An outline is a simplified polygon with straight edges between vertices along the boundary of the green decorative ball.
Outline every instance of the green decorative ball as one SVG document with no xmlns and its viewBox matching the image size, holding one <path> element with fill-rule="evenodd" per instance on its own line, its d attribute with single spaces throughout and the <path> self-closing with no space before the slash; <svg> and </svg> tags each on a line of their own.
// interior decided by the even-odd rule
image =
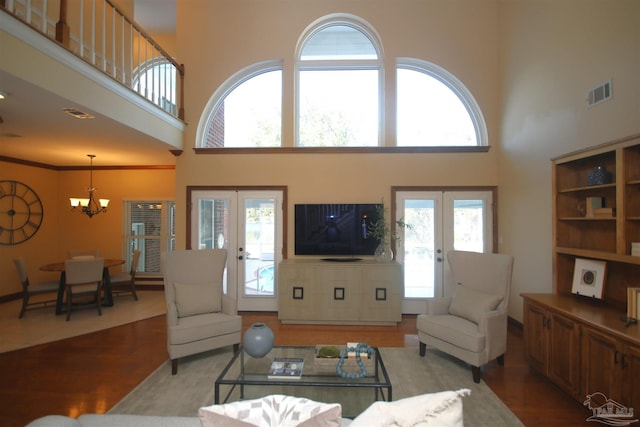
<svg viewBox="0 0 640 427">
<path fill-rule="evenodd" d="M 340 356 L 340 351 L 337 347 L 333 346 L 324 346 L 318 349 L 318 357 L 325 358 L 336 358 Z"/>
</svg>

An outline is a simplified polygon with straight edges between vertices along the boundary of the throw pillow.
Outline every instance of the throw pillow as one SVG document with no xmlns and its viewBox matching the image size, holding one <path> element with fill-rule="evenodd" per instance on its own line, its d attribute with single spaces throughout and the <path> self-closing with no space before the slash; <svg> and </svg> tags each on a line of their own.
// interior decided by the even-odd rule
<svg viewBox="0 0 640 427">
<path fill-rule="evenodd" d="M 464 427 L 463 416 L 462 397 L 470 394 L 470 389 L 462 389 L 455 391 L 446 391 L 415 396 L 390 402 L 376 401 L 350 423 L 349 427 L 407 427 L 430 426 Z"/>
<path fill-rule="evenodd" d="M 449 314 L 455 315 L 464 318 L 473 322 L 479 324 L 483 315 L 488 312 L 494 310 L 503 299 L 501 296 L 486 293 L 469 288 L 459 284 L 456 288 L 455 294 L 452 299 L 449 309 Z"/>
<path fill-rule="evenodd" d="M 316 402 L 308 399 L 282 395 L 270 395 L 260 399 L 241 401 L 231 403 L 200 408 L 199 415 L 203 427 L 215 427 L 219 426 L 240 427 L 256 426 L 261 427 L 323 427 L 340 426 L 342 414 L 340 404 L 335 403 L 331 404 Z"/>
<path fill-rule="evenodd" d="M 175 298 L 178 317 L 184 317 L 221 311 L 221 291 L 212 283 L 191 283 L 187 284 L 174 282 Z"/>
</svg>

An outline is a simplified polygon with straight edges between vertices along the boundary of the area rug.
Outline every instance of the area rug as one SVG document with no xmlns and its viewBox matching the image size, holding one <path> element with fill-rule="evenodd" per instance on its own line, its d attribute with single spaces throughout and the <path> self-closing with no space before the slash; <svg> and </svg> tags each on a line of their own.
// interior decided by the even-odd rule
<svg viewBox="0 0 640 427">
<path fill-rule="evenodd" d="M 471 394 L 463 399 L 464 416 L 465 426 L 523 426 L 518 419 L 484 382 L 478 384 L 474 383 L 468 366 L 436 350 L 429 349 L 424 357 L 418 356 L 418 350 L 413 348 L 380 348 L 393 388 L 393 400 L 425 393 L 466 388 L 471 389 Z M 214 404 L 214 386 L 215 380 L 232 357 L 230 349 L 221 349 L 181 359 L 177 376 L 172 376 L 170 362 L 166 362 L 108 412 L 114 414 L 134 414 L 184 416 L 197 416 L 199 407 Z M 358 414 L 349 414 L 353 396 L 358 395 L 353 389 L 347 389 L 347 393 L 340 394 L 338 389 L 330 396 L 317 395 L 313 396 L 305 395 L 307 387 L 288 387 L 278 390 L 261 389 L 263 395 L 278 393 L 307 397 L 326 402 L 340 402 L 343 406 L 343 415 L 353 416 Z M 245 398 L 260 397 L 251 395 L 250 390 L 245 390 Z M 232 394 L 231 400 L 239 397 Z M 367 400 L 373 401 L 372 394 Z"/>
<path fill-rule="evenodd" d="M 27 311 L 22 319 L 18 318 L 21 305 L 21 301 L 13 301 L 0 305 L 0 353 L 16 350 L 102 330 L 161 315 L 166 314 L 166 305 L 163 291 L 138 291 L 138 302 L 130 295 L 125 295 L 114 297 L 114 306 L 102 308 L 102 316 L 98 316 L 97 311 L 93 309 L 73 311 L 70 321 L 66 321 L 66 315 L 55 315 L 53 306 L 45 308 Z"/>
</svg>

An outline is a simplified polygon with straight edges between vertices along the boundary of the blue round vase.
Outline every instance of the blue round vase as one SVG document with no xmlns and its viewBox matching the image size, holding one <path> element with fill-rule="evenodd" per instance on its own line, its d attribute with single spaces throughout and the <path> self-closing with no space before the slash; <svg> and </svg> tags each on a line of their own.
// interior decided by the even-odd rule
<svg viewBox="0 0 640 427">
<path fill-rule="evenodd" d="M 595 185 L 599 185 L 608 184 L 612 182 L 612 173 L 607 171 L 605 166 L 597 166 L 589 173 L 588 178 L 588 185 L 590 186 Z"/>
<path fill-rule="evenodd" d="M 246 353 L 255 358 L 259 358 L 263 357 L 271 351 L 274 341 L 274 335 L 272 330 L 264 323 L 255 323 L 248 328 L 243 337 L 243 347 Z"/>
</svg>

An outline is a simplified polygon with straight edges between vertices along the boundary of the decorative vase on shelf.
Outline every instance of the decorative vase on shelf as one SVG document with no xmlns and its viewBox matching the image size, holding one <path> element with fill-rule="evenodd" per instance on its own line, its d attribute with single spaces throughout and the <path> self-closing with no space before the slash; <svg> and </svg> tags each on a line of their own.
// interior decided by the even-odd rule
<svg viewBox="0 0 640 427">
<path fill-rule="evenodd" d="M 389 243 L 381 242 L 376 249 L 374 253 L 376 261 L 381 262 L 389 262 L 393 261 L 393 252 Z"/>
<path fill-rule="evenodd" d="M 597 166 L 589 173 L 588 178 L 588 186 L 608 184 L 612 182 L 612 173 L 607 171 L 605 166 Z"/>
<path fill-rule="evenodd" d="M 255 323 L 248 328 L 243 337 L 243 347 L 246 353 L 255 358 L 262 358 L 270 352 L 273 346 L 274 340 L 274 335 L 272 330 L 264 323 Z"/>
</svg>

